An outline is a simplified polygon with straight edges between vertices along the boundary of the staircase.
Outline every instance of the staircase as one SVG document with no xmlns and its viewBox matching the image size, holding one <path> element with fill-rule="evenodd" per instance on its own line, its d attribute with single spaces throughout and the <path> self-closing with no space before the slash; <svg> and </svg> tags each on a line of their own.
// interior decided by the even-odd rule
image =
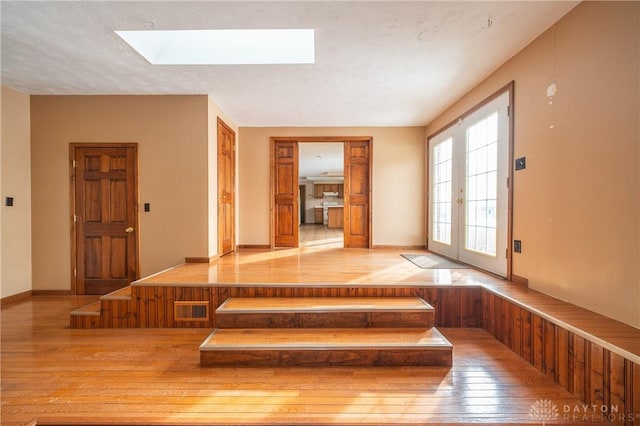
<svg viewBox="0 0 640 426">
<path fill-rule="evenodd" d="M 364 366 L 382 365 L 387 366 L 452 365 L 452 346 L 434 327 L 434 309 L 419 297 L 301 297 L 297 298 L 228 298 L 216 311 L 216 328 L 200 346 L 201 366 L 327 366 L 331 365 Z"/>
</svg>

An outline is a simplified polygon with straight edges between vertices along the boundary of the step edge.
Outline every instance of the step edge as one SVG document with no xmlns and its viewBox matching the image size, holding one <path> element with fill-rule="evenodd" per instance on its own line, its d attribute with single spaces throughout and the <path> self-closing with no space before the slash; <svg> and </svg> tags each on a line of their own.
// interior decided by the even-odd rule
<svg viewBox="0 0 640 426">
<path fill-rule="evenodd" d="M 240 350 L 251 351 L 278 350 L 282 351 L 287 350 L 321 350 L 325 351 L 330 350 L 387 350 L 391 349 L 398 350 L 453 350 L 453 345 L 434 327 L 428 329 L 441 341 L 437 343 L 413 344 L 383 344 L 377 343 L 373 345 L 364 344 L 360 345 L 354 344 L 319 345 L 314 343 L 285 345 L 268 345 L 264 344 L 258 345 L 212 345 L 208 344 L 209 340 L 221 330 L 216 328 L 203 342 L 199 347 L 199 351 L 236 351 Z M 272 332 L 275 330 L 292 330 L 290 329 L 266 329 Z M 338 330 L 343 331 L 346 329 L 323 329 L 333 331 Z M 243 329 L 224 329 L 236 331 Z M 324 330 L 322 329 L 311 329 L 314 330 Z M 395 331 L 397 329 L 388 329 Z"/>
<path fill-rule="evenodd" d="M 293 308 L 271 309 L 227 309 L 221 310 L 220 308 L 216 309 L 216 314 L 222 315 L 229 314 L 272 314 L 281 313 L 285 314 L 308 313 L 359 313 L 357 312 L 366 313 L 393 312 L 404 313 L 425 313 L 434 312 L 435 308 L 412 308 L 408 309 L 396 308 L 384 308 L 380 309 L 376 308 L 372 309 L 368 308 L 357 309 L 357 308 L 347 309 L 339 307 L 335 309 L 324 309 L 320 310 L 316 309 Z"/>
<path fill-rule="evenodd" d="M 75 309 L 69 313 L 72 316 L 100 316 L 101 312 L 101 304 L 100 300 L 88 304 Z"/>
</svg>

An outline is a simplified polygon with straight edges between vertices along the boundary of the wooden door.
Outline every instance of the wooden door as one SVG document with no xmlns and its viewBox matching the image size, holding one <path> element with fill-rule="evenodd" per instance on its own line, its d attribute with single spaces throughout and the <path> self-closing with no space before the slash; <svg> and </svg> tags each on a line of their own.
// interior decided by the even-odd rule
<svg viewBox="0 0 640 426">
<path fill-rule="evenodd" d="M 272 170 L 273 210 L 274 226 L 273 233 L 274 238 L 273 247 L 298 247 L 298 156 L 298 146 L 296 141 L 272 141 Z"/>
<path fill-rule="evenodd" d="M 235 251 L 235 138 L 235 134 L 231 128 L 218 118 L 217 139 L 218 137 L 218 147 L 217 151 L 218 155 L 218 254 L 221 256 Z"/>
<path fill-rule="evenodd" d="M 122 145 L 92 146 L 71 144 L 72 162 L 72 175 L 74 191 L 74 204 L 75 256 L 74 274 L 77 294 L 105 294 L 125 286 L 138 278 L 137 225 L 137 146 L 132 144 Z"/>
<path fill-rule="evenodd" d="M 370 140 L 345 141 L 344 170 L 344 193 L 345 199 L 344 222 L 344 248 L 370 248 L 370 242 L 370 165 L 371 151 Z"/>
</svg>

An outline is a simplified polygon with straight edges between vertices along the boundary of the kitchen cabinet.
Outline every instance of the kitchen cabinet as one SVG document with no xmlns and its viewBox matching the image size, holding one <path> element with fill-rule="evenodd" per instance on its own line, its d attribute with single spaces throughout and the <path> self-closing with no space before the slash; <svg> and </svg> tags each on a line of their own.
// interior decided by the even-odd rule
<svg viewBox="0 0 640 426">
<path fill-rule="evenodd" d="M 344 206 L 328 206 L 328 228 L 343 228 L 344 222 Z"/>
<path fill-rule="evenodd" d="M 324 186 L 323 184 L 314 184 L 314 198 L 323 198 Z"/>
<path fill-rule="evenodd" d="M 340 183 L 335 183 L 333 184 L 314 184 L 314 188 L 313 192 L 314 194 L 314 198 L 323 198 L 323 192 L 338 192 L 338 198 L 344 198 L 344 184 Z"/>
<path fill-rule="evenodd" d="M 314 223 L 317 224 L 323 224 L 323 209 L 320 205 L 320 207 L 315 207 L 314 210 Z"/>
</svg>

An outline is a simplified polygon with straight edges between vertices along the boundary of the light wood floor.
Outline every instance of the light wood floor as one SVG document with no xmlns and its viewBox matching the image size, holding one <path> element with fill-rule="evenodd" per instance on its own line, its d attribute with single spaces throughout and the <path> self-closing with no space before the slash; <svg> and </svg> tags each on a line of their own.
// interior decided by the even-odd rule
<svg viewBox="0 0 640 426">
<path fill-rule="evenodd" d="M 334 244 L 342 247 L 344 239 L 343 228 L 328 228 L 327 226 L 320 224 L 302 224 L 299 229 L 299 242 L 301 247 L 319 245 Z"/>
<path fill-rule="evenodd" d="M 217 423 L 314 424 L 489 423 L 540 423 L 529 418 L 529 408 L 538 400 L 547 399 L 556 404 L 561 414 L 565 405 L 573 407 L 580 403 L 549 379 L 480 329 L 440 329 L 454 345 L 454 367 L 207 368 L 199 367 L 198 346 L 211 331 L 204 329 L 125 329 L 73 330 L 68 328 L 68 311 L 93 299 L 85 297 L 39 296 L 2 308 L 2 425 L 20 424 L 38 418 L 40 424 L 213 424 Z"/>
</svg>

